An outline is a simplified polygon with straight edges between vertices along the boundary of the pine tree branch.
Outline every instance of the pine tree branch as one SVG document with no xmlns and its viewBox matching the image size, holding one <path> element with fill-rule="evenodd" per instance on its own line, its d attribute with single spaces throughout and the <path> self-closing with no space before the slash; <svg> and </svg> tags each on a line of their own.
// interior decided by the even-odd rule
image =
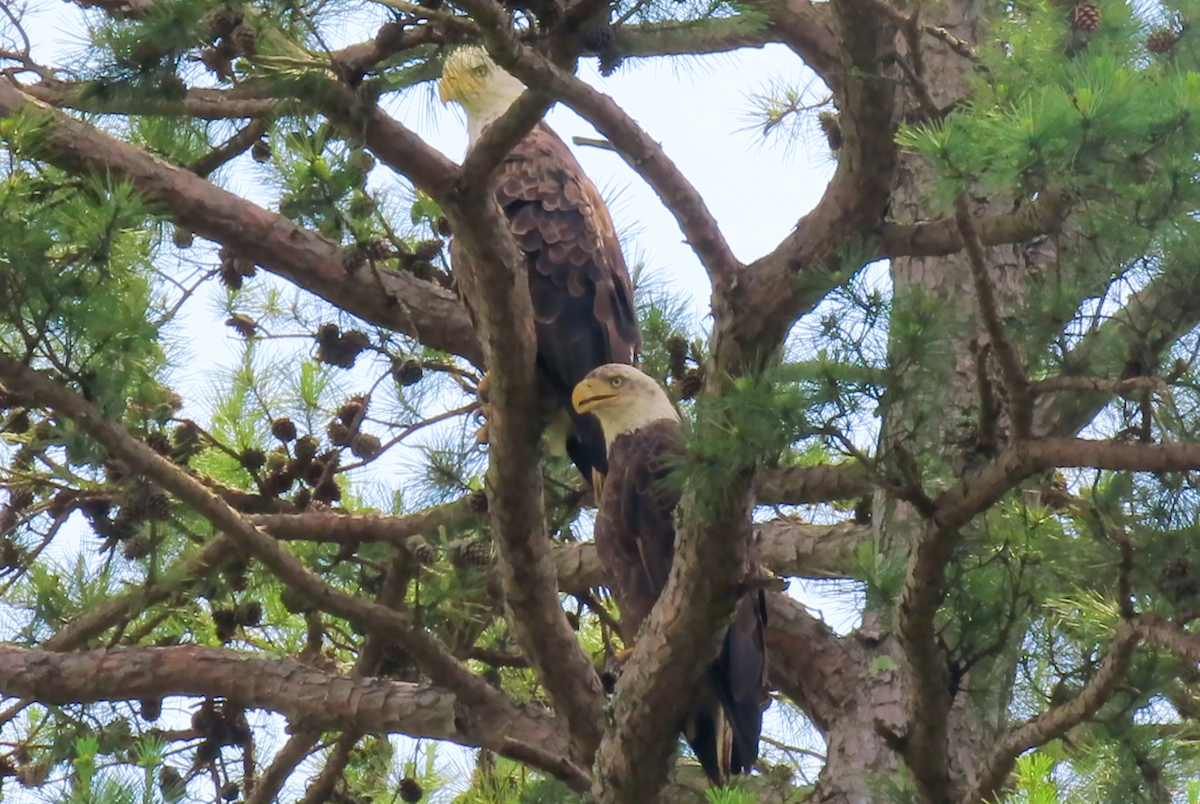
<svg viewBox="0 0 1200 804">
<path fill-rule="evenodd" d="M 1001 376 L 1008 392 L 1008 410 L 1014 438 L 1025 441 L 1031 435 L 1033 412 L 1033 398 L 1028 377 L 1017 353 L 1002 325 L 991 278 L 988 272 L 984 252 L 970 212 L 967 196 L 963 191 L 955 200 L 956 220 L 962 235 L 973 277 L 976 297 L 982 320 L 990 341 L 990 346 L 999 363 Z"/>
<path fill-rule="evenodd" d="M 257 778 L 245 799 L 245 804 L 271 804 L 283 786 L 299 764 L 310 755 L 320 737 L 321 732 L 317 730 L 302 730 L 292 734 L 276 755 L 266 772 Z"/>
<path fill-rule="evenodd" d="M 764 468 L 759 471 L 755 479 L 754 489 L 757 503 L 763 505 L 796 505 L 847 499 L 861 496 L 870 492 L 871 487 L 866 470 L 858 462 L 845 464 L 770 468 Z"/>
<path fill-rule="evenodd" d="M 672 21 L 632 25 L 627 23 L 613 29 L 616 35 L 616 49 L 625 59 L 681 55 L 703 55 L 724 53 L 746 48 L 761 48 L 770 43 L 781 40 L 782 36 L 776 24 L 760 24 L 758 20 L 737 16 L 682 22 Z"/>
<path fill-rule="evenodd" d="M 133 586 L 89 608 L 87 612 L 61 629 L 40 646 L 43 650 L 58 651 L 70 651 L 83 647 L 109 629 L 137 615 L 151 606 L 166 600 L 183 584 L 210 576 L 239 553 L 234 540 L 226 535 L 208 541 L 200 550 L 189 556 L 180 559 L 160 573 L 158 583 L 151 587 Z"/>
<path fill-rule="evenodd" d="M 946 752 L 947 720 L 952 702 L 947 660 L 936 638 L 935 617 L 944 595 L 945 573 L 959 540 L 961 528 L 1030 476 L 1054 468 L 1078 467 L 1126 471 L 1173 472 L 1200 470 L 1200 444 L 1158 444 L 1091 441 L 1080 439 L 1046 439 L 1012 444 L 995 459 L 937 497 L 933 511 L 916 542 L 909 561 L 908 576 L 898 606 L 898 631 L 907 661 L 909 678 L 906 700 L 908 730 L 903 736 L 904 756 L 925 796 L 934 801 L 954 801 L 957 797 Z"/>
<path fill-rule="evenodd" d="M 31 97 L 55 107 L 107 114 L 183 116 L 200 119 L 272 118 L 294 111 L 295 101 L 277 98 L 265 83 L 252 81 L 230 89 L 192 88 L 179 100 L 156 97 L 150 93 L 123 92 L 113 97 L 99 95 L 87 84 L 48 78 L 20 90 Z"/>
<path fill-rule="evenodd" d="M 268 659 L 229 649 L 192 646 L 98 650 L 81 653 L 62 653 L 0 644 L 0 686 L 7 692 L 52 705 L 189 695 L 229 698 L 247 707 L 277 711 L 304 728 L 379 733 L 397 733 L 487 748 L 507 756 L 507 747 L 514 738 L 538 749 L 537 753 L 525 752 L 520 759 L 548 771 L 580 790 L 588 781 L 585 772 L 563 761 L 558 735 L 548 719 L 528 712 L 517 718 L 491 720 L 472 705 L 442 688 L 378 679 L 331 674 L 290 658 Z"/>
<path fill-rule="evenodd" d="M 39 154 L 57 167 L 76 174 L 95 172 L 131 182 L 137 190 L 166 208 L 183 227 L 228 246 L 243 257 L 366 320 L 413 337 L 430 346 L 480 361 L 480 351 L 466 311 L 452 292 L 403 272 L 380 270 L 377 282 L 351 281 L 344 267 L 340 248 L 323 237 L 217 187 L 182 168 L 170 166 L 140 150 L 54 110 L 22 93 L 10 81 L 0 79 L 0 117 L 29 112 L 40 115 Z M 384 152 L 404 166 L 423 159 L 412 179 L 452 183 L 456 167 L 442 156 L 438 162 L 427 152 L 438 153 L 422 143 L 418 157 L 404 151 L 414 140 L 408 131 L 373 116 L 369 131 L 374 138 L 386 140 Z"/>
<path fill-rule="evenodd" d="M 388 608 L 341 592 L 318 578 L 297 559 L 187 473 L 133 437 L 119 425 L 104 418 L 90 403 L 74 392 L 0 352 L 0 381 L 19 387 L 38 402 L 73 420 L 77 426 L 135 471 L 152 479 L 234 540 L 238 547 L 261 561 L 280 580 L 324 611 L 361 623 L 403 646 L 434 681 L 445 686 L 463 701 L 492 711 L 499 718 L 520 716 L 508 700 L 456 660 L 434 637 Z"/>
<path fill-rule="evenodd" d="M 960 799 L 961 804 L 979 804 L 997 799 L 1006 783 L 1019 755 L 1059 737 L 1095 714 L 1113 696 L 1124 681 L 1139 643 L 1146 635 L 1142 621 L 1138 619 L 1120 623 L 1098 668 L 1076 697 L 1009 730 L 1001 737 L 981 770 L 978 783 Z"/>
<path fill-rule="evenodd" d="M 841 51 L 842 43 L 835 17 L 828 4 L 816 4 L 807 0 L 751 0 L 750 7 L 767 14 L 773 22 L 772 28 L 779 40 L 787 44 L 835 93 L 844 81 L 844 73 Z"/>
<path fill-rule="evenodd" d="M 490 379 L 489 466 L 486 478 L 493 538 L 497 547 L 500 580 L 512 630 L 524 655 L 529 658 L 568 730 L 573 757 L 588 764 L 600 740 L 603 691 L 594 668 L 569 625 L 559 599 L 550 541 L 546 528 L 540 464 L 541 418 L 537 413 L 542 407 L 535 366 L 536 337 L 524 255 L 517 247 L 506 220 L 488 186 L 461 185 L 443 201 L 443 208 L 454 226 L 456 240 L 464 248 L 475 270 L 459 284 L 473 311 Z"/>
<path fill-rule="evenodd" d="M 1070 210 L 1069 198 L 1063 191 L 1052 188 L 1041 192 L 1037 199 L 1012 212 L 975 218 L 972 222 L 981 243 L 986 247 L 1023 242 L 1059 231 Z M 888 223 L 881 226 L 877 232 L 880 248 L 871 259 L 944 256 L 961 251 L 965 245 L 957 220 L 952 218 L 907 225 Z"/>
<path fill-rule="evenodd" d="M 1073 374 L 1101 376 L 1140 377 L 1153 374 L 1166 349 L 1200 322 L 1200 284 L 1194 280 L 1194 268 L 1190 265 L 1170 265 L 1145 288 L 1131 295 L 1122 309 L 1087 334 L 1062 360 Z M 1112 400 L 1112 394 L 1104 390 L 1086 392 L 1081 389 L 1046 395 L 1039 398 L 1036 419 L 1038 432 L 1059 437 L 1072 436 L 1093 420 L 1099 411 Z"/>
<path fill-rule="evenodd" d="M 206 178 L 214 171 L 248 150 L 268 132 L 271 120 L 267 119 L 258 119 L 253 121 L 237 132 L 224 143 L 194 162 L 188 169 L 201 178 Z"/>
</svg>

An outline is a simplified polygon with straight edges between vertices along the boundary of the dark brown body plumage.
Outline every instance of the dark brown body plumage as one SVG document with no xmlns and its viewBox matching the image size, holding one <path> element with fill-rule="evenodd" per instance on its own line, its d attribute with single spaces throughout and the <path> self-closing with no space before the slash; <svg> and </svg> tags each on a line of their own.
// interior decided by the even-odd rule
<svg viewBox="0 0 1200 804">
<path fill-rule="evenodd" d="M 664 418 L 614 440 L 609 455 L 609 470 L 603 489 L 595 530 L 596 547 L 609 584 L 621 610 L 623 637 L 631 641 L 666 585 L 672 563 L 675 534 L 673 515 L 681 493 L 669 480 L 672 464 L 680 454 L 680 424 Z M 729 773 L 749 772 L 757 758 L 762 712 L 768 700 L 764 632 L 767 614 L 762 589 L 747 592 L 740 601 L 719 655 L 708 672 L 709 685 L 680 727 L 714 785 L 727 783 Z M 720 709 L 733 734 L 722 761 L 717 746 L 725 738 Z"/>
<path fill-rule="evenodd" d="M 606 471 L 606 451 L 602 431 L 593 416 L 576 414 L 570 402 L 572 388 L 594 368 L 609 363 L 632 364 L 640 339 L 632 288 L 612 221 L 602 198 L 562 140 L 541 121 L 500 164 L 493 179 L 494 196 L 505 213 L 517 244 L 527 255 L 538 346 L 537 364 L 551 409 L 564 409 L 572 418 L 574 432 L 567 442 L 567 451 L 586 479 L 592 480 L 592 470 Z M 462 249 L 450 244 L 454 272 L 461 282 L 468 280 L 472 269 Z"/>
</svg>

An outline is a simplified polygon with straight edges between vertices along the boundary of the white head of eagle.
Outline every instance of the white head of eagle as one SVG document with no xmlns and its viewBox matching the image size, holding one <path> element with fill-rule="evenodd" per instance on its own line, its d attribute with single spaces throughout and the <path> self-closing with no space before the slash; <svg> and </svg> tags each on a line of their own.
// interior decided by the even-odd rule
<svg viewBox="0 0 1200 804">
<path fill-rule="evenodd" d="M 440 99 L 445 104 L 457 101 L 467 113 L 470 146 L 475 144 L 485 127 L 503 115 L 525 90 L 525 86 L 516 78 L 495 64 L 484 49 L 476 46 L 465 46 L 454 51 L 445 60 L 439 86 Z"/>
<path fill-rule="evenodd" d="M 592 413 L 600 421 L 609 449 L 618 436 L 638 431 L 652 422 L 665 419 L 679 422 L 679 417 L 666 393 L 653 378 L 631 365 L 609 364 L 594 369 L 574 389 L 572 401 L 577 413 Z"/>
</svg>

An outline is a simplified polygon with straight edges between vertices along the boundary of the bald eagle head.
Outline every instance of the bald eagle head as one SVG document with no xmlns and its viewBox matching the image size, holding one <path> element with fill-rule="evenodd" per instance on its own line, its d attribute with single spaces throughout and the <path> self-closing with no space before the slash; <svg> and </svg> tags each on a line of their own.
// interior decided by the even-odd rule
<svg viewBox="0 0 1200 804">
<path fill-rule="evenodd" d="M 466 46 L 455 50 L 445 60 L 439 86 L 439 94 L 443 103 L 458 102 L 467 113 L 470 144 L 474 145 L 486 126 L 503 115 L 525 90 L 525 86 L 517 79 L 495 64 L 484 49 L 476 46 Z"/>
<path fill-rule="evenodd" d="M 576 412 L 593 414 L 600 422 L 609 448 L 619 435 L 636 432 L 652 422 L 665 419 L 679 422 L 679 417 L 665 392 L 654 379 L 633 366 L 622 364 L 608 364 L 594 369 L 573 389 L 572 402 Z"/>
</svg>

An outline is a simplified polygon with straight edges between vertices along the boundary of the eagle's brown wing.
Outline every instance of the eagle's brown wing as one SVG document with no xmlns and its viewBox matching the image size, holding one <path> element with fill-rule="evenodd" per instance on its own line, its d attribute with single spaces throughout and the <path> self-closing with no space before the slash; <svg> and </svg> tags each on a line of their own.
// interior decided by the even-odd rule
<svg viewBox="0 0 1200 804">
<path fill-rule="evenodd" d="M 593 369 L 609 363 L 632 363 L 641 341 L 630 279 L 609 212 L 602 198 L 563 141 L 546 124 L 539 122 L 498 167 L 494 195 L 506 214 L 519 247 L 528 254 L 530 287 L 538 340 L 538 364 L 552 398 L 571 416 L 576 429 L 566 448 L 585 478 L 590 481 L 593 468 L 603 473 L 607 467 L 605 443 L 599 424 L 592 416 L 575 414 L 570 399 L 573 388 Z"/>
<path fill-rule="evenodd" d="M 629 645 L 667 583 L 673 556 L 675 530 L 672 515 L 681 495 L 666 480 L 679 453 L 679 424 L 668 420 L 662 420 L 615 439 L 609 455 L 609 471 L 605 481 L 594 532 L 597 551 L 613 593 L 621 610 L 623 639 Z"/>
<path fill-rule="evenodd" d="M 596 548 L 610 586 L 621 610 L 623 638 L 628 646 L 667 583 L 673 556 L 675 533 L 673 514 L 681 493 L 668 477 L 680 453 L 680 430 L 677 422 L 662 420 L 614 440 L 595 528 Z M 709 670 L 709 685 L 680 727 L 713 784 L 727 784 L 729 773 L 749 772 L 757 759 L 763 709 L 768 702 L 764 632 L 766 620 L 765 597 L 760 589 L 743 595 L 717 658 Z"/>
</svg>

